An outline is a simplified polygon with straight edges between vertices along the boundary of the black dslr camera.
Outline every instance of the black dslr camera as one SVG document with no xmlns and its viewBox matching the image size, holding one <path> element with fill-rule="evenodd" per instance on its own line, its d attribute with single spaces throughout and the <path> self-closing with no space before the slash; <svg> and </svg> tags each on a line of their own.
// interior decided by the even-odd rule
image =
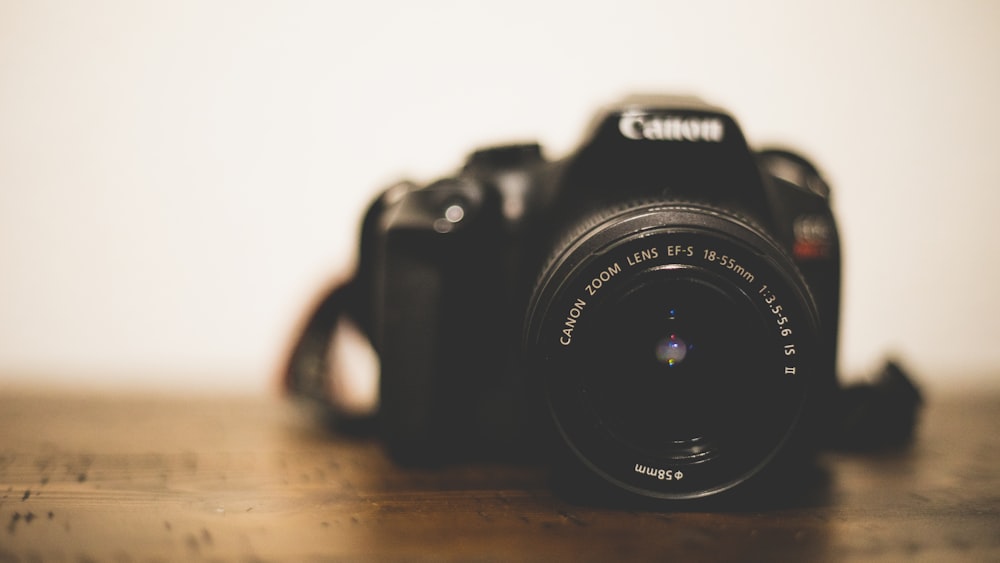
<svg viewBox="0 0 1000 563">
<path fill-rule="evenodd" d="M 376 429 L 394 456 L 405 463 L 431 464 L 464 459 L 553 455 L 557 480 L 579 491 L 648 499 L 683 500 L 715 496 L 753 479 L 791 452 L 803 452 L 828 433 L 838 395 L 835 373 L 840 282 L 840 249 L 827 186 L 808 160 L 787 151 L 751 152 L 735 120 L 723 110 L 690 98 L 632 98 L 599 114 L 580 149 L 563 160 L 548 161 L 534 143 L 475 151 L 458 173 L 424 186 L 403 182 L 384 191 L 364 218 L 358 275 L 321 305 L 296 350 L 290 373 L 293 387 L 329 397 L 320 359 L 303 368 L 303 358 L 320 358 L 335 319 L 347 314 L 368 337 L 382 365 Z"/>
</svg>

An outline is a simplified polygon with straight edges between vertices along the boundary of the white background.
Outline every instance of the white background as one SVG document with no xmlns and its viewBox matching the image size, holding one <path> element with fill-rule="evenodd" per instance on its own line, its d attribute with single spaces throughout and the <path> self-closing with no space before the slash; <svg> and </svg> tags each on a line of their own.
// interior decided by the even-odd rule
<svg viewBox="0 0 1000 563">
<path fill-rule="evenodd" d="M 1000 1 L 700 2 L 641 1 L 363 2 L 144 2 L 95 0 L 86 2 L 0 1 L 0 383 L 24 382 L 81 387 L 258 392 L 273 388 L 288 345 L 307 307 L 353 260 L 359 215 L 377 189 L 403 176 L 426 180 L 453 170 L 469 150 L 484 144 L 537 138 L 553 158 L 571 151 L 595 108 L 630 92 L 692 92 L 733 111 L 752 143 L 779 143 L 800 149 L 821 165 L 834 189 L 846 256 L 841 358 L 846 374 L 871 372 L 888 351 L 899 356 L 931 387 L 991 384 L 1000 366 L 1000 236 L 1000 143 Z"/>
</svg>

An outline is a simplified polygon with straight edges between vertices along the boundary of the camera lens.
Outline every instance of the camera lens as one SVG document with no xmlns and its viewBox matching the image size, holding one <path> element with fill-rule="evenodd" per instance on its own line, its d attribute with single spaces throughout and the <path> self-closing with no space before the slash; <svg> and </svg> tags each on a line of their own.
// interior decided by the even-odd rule
<svg viewBox="0 0 1000 563">
<path fill-rule="evenodd" d="M 556 249 L 531 299 L 528 332 L 529 355 L 538 377 L 544 382 L 552 417 L 572 453 L 590 470 L 614 485 L 643 496 L 673 499 L 702 497 L 729 489 L 759 473 L 774 457 L 795 429 L 807 390 L 816 335 L 815 316 L 808 294 L 790 259 L 755 226 L 713 208 L 684 205 L 646 205 L 611 214 Z"/>
</svg>

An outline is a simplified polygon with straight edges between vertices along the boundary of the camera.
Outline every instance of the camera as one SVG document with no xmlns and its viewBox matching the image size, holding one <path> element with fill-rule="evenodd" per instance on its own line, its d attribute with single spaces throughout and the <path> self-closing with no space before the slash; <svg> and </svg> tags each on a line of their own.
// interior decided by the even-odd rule
<svg viewBox="0 0 1000 563">
<path fill-rule="evenodd" d="M 721 109 L 691 97 L 633 96 L 598 113 L 578 150 L 561 159 L 547 160 L 537 144 L 497 146 L 474 151 L 457 173 L 424 185 L 404 181 L 383 191 L 363 219 L 358 273 L 319 307 L 294 353 L 291 386 L 323 394 L 322 352 L 337 317 L 349 316 L 369 340 L 380 361 L 379 404 L 373 427 L 394 457 L 405 464 L 430 465 L 472 459 L 550 459 L 554 480 L 582 494 L 662 501 L 687 501 L 728 495 L 823 442 L 833 426 L 839 396 L 835 370 L 840 286 L 840 247 L 827 184 L 808 160 L 788 150 L 751 150 L 734 118 Z"/>
</svg>

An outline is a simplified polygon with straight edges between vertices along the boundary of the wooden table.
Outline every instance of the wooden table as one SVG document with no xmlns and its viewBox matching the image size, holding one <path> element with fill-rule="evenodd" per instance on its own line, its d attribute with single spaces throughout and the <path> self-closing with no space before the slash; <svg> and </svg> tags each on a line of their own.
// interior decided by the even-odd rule
<svg viewBox="0 0 1000 563">
<path fill-rule="evenodd" d="M 0 562 L 200 560 L 240 561 L 379 560 L 710 560 L 793 561 L 848 560 L 1000 561 L 1000 393 L 930 399 L 916 445 L 905 451 L 873 455 L 825 454 L 820 461 L 829 478 L 812 506 L 729 513 L 655 513 L 579 507 L 551 495 L 543 468 L 479 464 L 436 470 L 403 470 L 386 460 L 378 444 L 329 435 L 291 404 L 277 398 L 109 396 L 105 397 L 7 390 L 0 399 Z"/>
</svg>

